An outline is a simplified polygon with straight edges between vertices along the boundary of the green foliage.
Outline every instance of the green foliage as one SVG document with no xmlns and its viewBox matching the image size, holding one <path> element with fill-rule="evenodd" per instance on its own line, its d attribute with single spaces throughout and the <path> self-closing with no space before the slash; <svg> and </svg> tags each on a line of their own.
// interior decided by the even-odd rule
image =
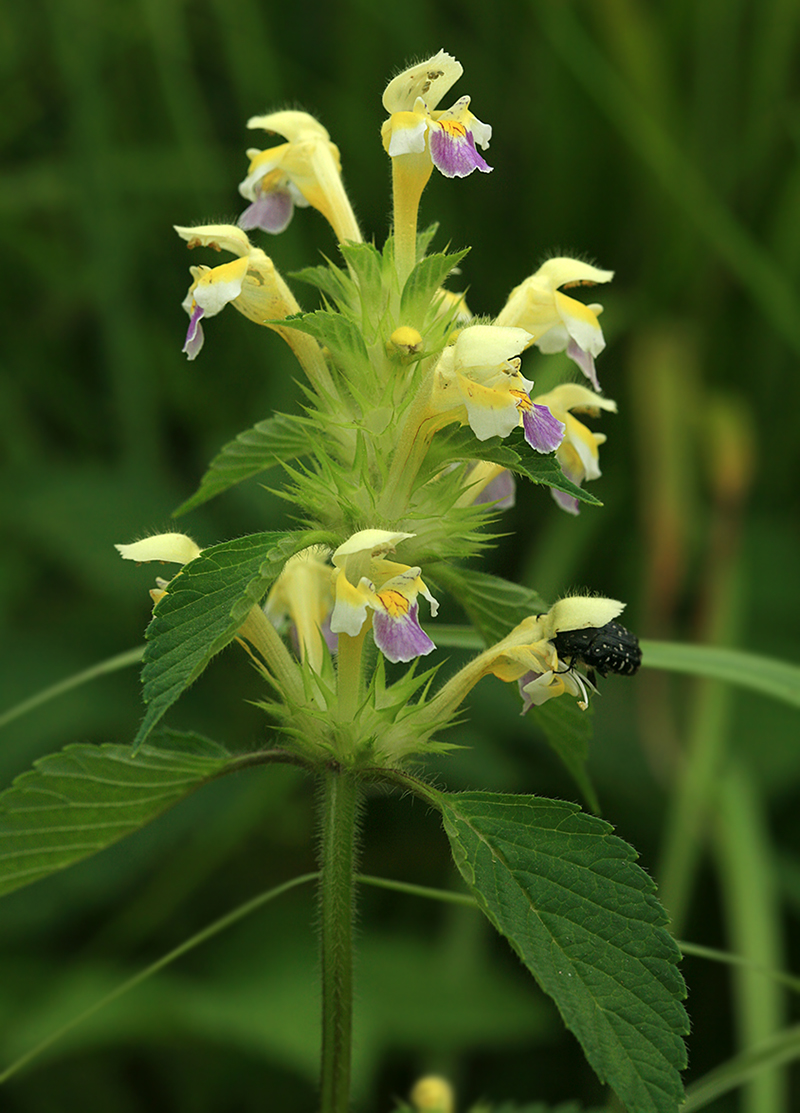
<svg viewBox="0 0 800 1113">
<path fill-rule="evenodd" d="M 364 339 L 358 325 L 342 313 L 323 309 L 304 314 L 300 316 L 287 318 L 281 322 L 282 327 L 293 328 L 313 337 L 328 348 L 331 357 L 340 369 L 343 376 L 348 383 L 359 382 L 369 377 L 371 367 Z"/>
<path fill-rule="evenodd" d="M 414 268 L 408 278 L 402 292 L 400 311 L 404 321 L 423 332 L 432 299 L 451 273 L 468 254 L 468 249 L 457 252 L 426 255 Z"/>
<path fill-rule="evenodd" d="M 219 745 L 197 735 L 164 731 L 157 746 L 86 745 L 77 743 L 37 761 L 32 770 L 21 775 L 0 796 L 0 894 L 5 894 L 82 860 L 142 827 L 206 782 L 218 776 L 232 763 L 231 755 Z"/>
<path fill-rule="evenodd" d="M 527 452 L 509 466 L 510 470 L 527 478 L 537 484 L 541 484 L 563 492 L 583 502 L 593 506 L 601 506 L 602 502 L 590 492 L 567 479 L 554 456 L 537 454 Z"/>
<path fill-rule="evenodd" d="M 302 548 L 325 539 L 319 534 L 267 532 L 248 536 L 207 548 L 171 581 L 166 594 L 157 605 L 146 633 L 147 642 L 142 673 L 143 695 L 148 710 L 133 744 L 138 748 L 168 709 L 204 670 L 214 655 L 231 642 L 253 606 L 257 606 L 289 557 Z"/>
<path fill-rule="evenodd" d="M 435 567 L 435 576 L 458 602 L 487 645 L 500 640 L 525 618 L 546 612 L 550 607 L 535 591 L 488 573 L 469 568 L 440 564 Z"/>
<path fill-rule="evenodd" d="M 242 433 L 224 447 L 211 462 L 198 490 L 175 511 L 175 516 L 182 515 L 244 480 L 259 474 L 279 464 L 309 453 L 313 445 L 313 423 L 297 415 L 276 414 Z"/>
<path fill-rule="evenodd" d="M 765 696 L 800 707 L 800 665 L 725 647 L 692 645 L 673 642 L 655 642 L 646 640 L 642 642 L 643 664 L 650 667 L 705 677 L 748 688 Z"/>
<path fill-rule="evenodd" d="M 608 1081 L 629 1109 L 642 1113 L 674 1113 L 683 1095 L 679 1072 L 686 1064 L 683 1037 L 688 1031 L 688 1020 L 679 1000 L 685 993 L 677 965 L 681 953 L 665 929 L 666 916 L 655 897 L 653 880 L 635 863 L 636 851 L 612 833 L 609 824 L 580 813 L 577 807 L 560 801 L 485 793 L 464 793 L 454 796 L 436 794 L 456 864 L 490 920 L 507 939 L 545 992 L 554 999 L 568 1027 L 576 1034 L 590 1063 L 603 1081 Z"/>
<path fill-rule="evenodd" d="M 478 443 L 469 427 L 450 427 L 437 434 L 422 473 L 429 476 L 435 474 L 438 469 L 451 463 L 479 459 L 497 464 L 536 483 L 557 489 L 589 505 L 602 506 L 601 502 L 584 488 L 576 485 L 565 476 L 554 456 L 534 453 L 526 443 L 519 444 L 519 438 L 511 437 L 504 441 L 496 437 Z M 519 452 L 512 446 L 518 444 Z"/>
</svg>

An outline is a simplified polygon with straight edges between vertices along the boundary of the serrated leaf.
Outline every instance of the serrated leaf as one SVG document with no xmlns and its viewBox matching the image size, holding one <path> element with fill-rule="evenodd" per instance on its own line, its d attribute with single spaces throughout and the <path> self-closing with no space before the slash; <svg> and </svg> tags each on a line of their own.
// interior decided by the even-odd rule
<svg viewBox="0 0 800 1113">
<path fill-rule="evenodd" d="M 439 253 L 425 257 L 414 267 L 405 284 L 401 299 L 401 315 L 404 322 L 419 328 L 424 322 L 425 315 L 434 294 L 442 285 L 452 271 L 464 258 L 468 253 L 468 249 L 451 254 Z"/>
<path fill-rule="evenodd" d="M 542 988 L 554 1000 L 566 1024 L 580 1041 L 588 1061 L 602 1081 L 610 1083 L 630 1113 L 675 1113 L 684 1095 L 679 1073 L 687 1061 L 682 1037 L 689 1031 L 682 1002 L 686 989 L 677 967 L 680 951 L 665 929 L 666 915 L 656 898 L 652 879 L 635 863 L 636 851 L 613 834 L 609 825 L 565 802 L 534 797 L 479 793 L 446 794 L 431 792 L 429 798 L 440 807 L 456 864 L 489 919 L 507 939 Z"/>
<path fill-rule="evenodd" d="M 313 448 L 314 424 L 299 416 L 277 414 L 242 433 L 224 447 L 212 461 L 197 491 L 173 513 L 177 517 L 198 506 L 233 486 L 280 463 L 295 459 L 309 452 Z"/>
<path fill-rule="evenodd" d="M 164 747 L 143 746 L 136 753 L 132 746 L 75 744 L 38 760 L 32 770 L 22 774 L 0 797 L 0 894 L 11 892 L 91 855 L 145 825 L 201 785 L 222 773 L 235 760 L 225 749 L 197 735 L 164 732 Z"/>
<path fill-rule="evenodd" d="M 298 316 L 289 317 L 281 321 L 281 327 L 292 328 L 312 336 L 328 349 L 331 357 L 346 379 L 357 378 L 359 374 L 369 375 L 370 365 L 367 350 L 360 329 L 350 318 L 339 312 L 331 310 L 318 310 Z"/>
<path fill-rule="evenodd" d="M 502 639 L 526 617 L 546 612 L 550 607 L 537 592 L 493 575 L 462 567 L 442 563 L 430 566 L 430 575 L 437 580 L 462 607 L 486 643 L 490 645 Z"/>
<path fill-rule="evenodd" d="M 316 532 L 298 533 L 266 532 L 241 538 L 205 549 L 170 582 L 168 591 L 158 604 L 146 633 L 147 644 L 142 674 L 144 702 L 148 705 L 145 717 L 134 743 L 138 747 L 167 710 L 202 672 L 213 656 L 232 641 L 251 608 L 259 603 L 289 557 L 301 549 L 326 539 Z"/>
<path fill-rule="evenodd" d="M 423 467 L 420 471 L 420 480 L 436 475 L 446 466 L 453 463 L 482 460 L 512 469 L 519 461 L 519 454 L 499 437 L 494 437 L 482 442 L 477 439 L 469 426 L 451 425 L 437 433 L 426 456 Z"/>
<path fill-rule="evenodd" d="M 340 245 L 342 254 L 356 280 L 361 296 L 362 305 L 369 306 L 380 304 L 383 299 L 382 286 L 382 255 L 372 244 L 366 243 L 347 242 Z"/>
<path fill-rule="evenodd" d="M 305 268 L 291 273 L 290 277 L 316 287 L 342 307 L 353 309 L 355 298 L 355 286 L 349 276 L 329 260 L 326 265 Z"/>
<path fill-rule="evenodd" d="M 590 505 L 603 506 L 602 502 L 583 488 L 576 485 L 565 476 L 555 456 L 531 452 L 523 453 L 514 464 L 508 465 L 511 470 L 529 479 L 535 483 L 554 488 Z"/>
</svg>

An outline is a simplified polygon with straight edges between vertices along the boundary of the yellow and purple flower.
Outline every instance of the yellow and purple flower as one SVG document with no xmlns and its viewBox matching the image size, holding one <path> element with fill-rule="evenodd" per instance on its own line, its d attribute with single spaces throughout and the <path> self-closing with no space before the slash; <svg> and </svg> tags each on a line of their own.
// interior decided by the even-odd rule
<svg viewBox="0 0 800 1113">
<path fill-rule="evenodd" d="M 493 130 L 474 116 L 469 109 L 470 97 L 460 97 L 448 110 L 436 110 L 440 100 L 463 74 L 463 68 L 455 58 L 442 50 L 428 60 L 408 68 L 390 82 L 383 95 L 383 106 L 390 115 L 382 130 L 384 147 L 393 159 L 402 156 L 423 156 L 447 177 L 464 177 L 476 170 L 486 173 L 492 169 L 477 151 L 476 144 L 487 149 Z"/>
<path fill-rule="evenodd" d="M 435 644 L 421 628 L 418 618 L 418 596 L 423 595 L 429 603 L 432 617 L 438 612 L 438 603 L 421 579 L 421 569 L 386 560 L 386 554 L 394 550 L 396 544 L 415 535 L 407 533 L 371 529 L 357 532 L 333 553 L 335 601 L 330 623 L 331 632 L 357 637 L 363 630 L 371 612 L 374 639 L 377 646 L 388 660 L 394 663 L 410 661 L 435 649 Z"/>
<path fill-rule="evenodd" d="M 269 593 L 263 609 L 265 614 L 279 630 L 287 620 L 290 624 L 292 640 L 301 659 L 308 662 L 313 670 L 319 674 L 323 672 L 324 646 L 333 651 L 336 647 L 336 640 L 331 634 L 330 619 L 334 601 L 332 579 L 334 570 L 329 562 L 330 550 L 321 544 L 303 550 L 289 558 Z"/>
<path fill-rule="evenodd" d="M 213 268 L 203 265 L 190 267 L 193 280 L 182 306 L 191 318 L 183 350 L 191 361 L 195 359 L 204 345 L 203 319 L 215 316 L 229 304 L 251 320 L 260 324 L 299 311 L 296 301 L 267 255 L 251 244 L 245 232 L 231 224 L 194 227 L 174 227 L 190 248 L 202 246 L 218 251 L 225 250 L 237 258 Z"/>
<path fill-rule="evenodd" d="M 361 234 L 342 183 L 340 154 L 323 125 L 309 114 L 301 111 L 286 110 L 251 118 L 246 126 L 282 136 L 286 142 L 265 150 L 247 149 L 250 164 L 247 176 L 239 185 L 239 193 L 252 203 L 239 217 L 238 226 L 246 230 L 258 228 L 274 234 L 282 232 L 290 222 L 295 206 L 316 208 L 329 222 L 340 240 L 361 240 Z"/>
<path fill-rule="evenodd" d="M 494 436 L 507 437 L 516 427 L 523 426 L 525 439 L 537 452 L 548 453 L 557 448 L 564 436 L 564 425 L 542 404 L 533 404 L 529 392 L 534 384 L 520 374 L 521 362 L 518 355 L 531 341 L 530 333 L 520 328 L 506 328 L 490 325 L 474 325 L 459 332 L 455 342 L 444 349 L 436 368 L 431 404 L 435 412 L 452 415 L 451 419 L 470 425 L 478 440 L 482 441 Z"/>
<path fill-rule="evenodd" d="M 562 425 L 565 430 L 563 439 L 556 451 L 556 457 L 566 477 L 579 486 L 585 481 L 598 478 L 601 473 L 599 466 L 599 446 L 607 440 L 606 436 L 592 431 L 574 416 L 575 412 L 595 417 L 599 416 L 600 411 L 617 412 L 616 403 L 576 383 L 566 383 L 543 395 L 536 397 L 534 404 L 545 406 Z M 551 492 L 556 502 L 569 513 L 579 514 L 579 499 L 552 488 Z"/>
<path fill-rule="evenodd" d="M 533 336 L 532 342 L 544 353 L 564 351 L 577 365 L 596 391 L 600 390 L 593 361 L 606 346 L 598 320 L 603 307 L 596 304 L 588 305 L 561 292 L 566 289 L 609 282 L 615 272 L 602 270 L 582 261 L 564 257 L 551 258 L 513 290 L 496 321 L 498 325 L 524 328 Z"/>
</svg>

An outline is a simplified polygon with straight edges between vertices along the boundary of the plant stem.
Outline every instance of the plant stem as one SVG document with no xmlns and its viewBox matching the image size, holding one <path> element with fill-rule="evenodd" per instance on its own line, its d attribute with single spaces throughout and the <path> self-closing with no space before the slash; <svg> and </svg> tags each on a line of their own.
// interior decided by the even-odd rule
<svg viewBox="0 0 800 1113">
<path fill-rule="evenodd" d="M 322 1011 L 321 1113 L 346 1113 L 349 1107 L 353 1003 L 353 932 L 355 881 L 356 833 L 359 804 L 359 785 L 355 776 L 337 767 L 325 770 L 322 795 L 320 907 L 321 923 Z"/>
</svg>

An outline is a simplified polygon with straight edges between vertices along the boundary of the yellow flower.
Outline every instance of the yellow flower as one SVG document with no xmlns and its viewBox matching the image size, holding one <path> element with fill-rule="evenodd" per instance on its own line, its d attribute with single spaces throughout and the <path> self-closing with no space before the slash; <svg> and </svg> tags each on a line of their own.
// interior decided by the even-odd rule
<svg viewBox="0 0 800 1113">
<path fill-rule="evenodd" d="M 566 350 L 567 354 L 578 366 L 596 390 L 600 389 L 594 367 L 594 359 L 606 345 L 598 320 L 603 307 L 596 304 L 588 305 L 563 293 L 563 289 L 609 282 L 615 272 L 602 270 L 579 260 L 559 256 L 549 260 L 513 290 L 496 321 L 498 325 L 524 328 L 533 335 L 533 342 L 542 352 L 549 353 Z"/>
<path fill-rule="evenodd" d="M 322 673 L 323 657 L 323 644 L 328 642 L 326 635 L 330 635 L 330 618 L 334 600 L 332 578 L 334 570 L 328 560 L 331 551 L 326 547 L 317 545 L 303 550 L 289 559 L 269 593 L 264 608 L 265 615 L 278 627 L 287 616 L 292 624 L 292 636 L 296 641 L 301 659 L 307 660 L 317 674 Z M 333 644 L 330 648 L 335 648 L 335 638 Z"/>
<path fill-rule="evenodd" d="M 383 126 L 382 136 L 385 149 L 392 158 L 421 155 L 429 167 L 436 166 L 446 177 L 465 177 L 476 169 L 487 173 L 492 169 L 477 151 L 476 144 L 488 149 L 492 128 L 481 122 L 469 110 L 470 97 L 462 97 L 447 110 L 436 111 L 439 101 L 463 73 L 463 68 L 452 56 L 441 50 L 435 56 L 404 71 L 390 82 L 384 93 L 383 104 L 390 117 Z"/>
<path fill-rule="evenodd" d="M 177 533 L 167 533 L 150 536 L 129 544 L 116 544 L 115 547 L 123 558 L 139 563 L 152 562 L 187 564 L 199 556 L 202 550 L 188 535 Z M 149 591 L 154 604 L 158 603 L 165 594 L 169 581 L 156 576 L 156 588 Z"/>
<path fill-rule="evenodd" d="M 189 536 L 178 533 L 167 533 L 151 536 L 129 544 L 116 544 L 115 547 L 123 558 L 140 563 L 155 561 L 185 564 L 196 558 L 202 551 Z"/>
<path fill-rule="evenodd" d="M 247 176 L 239 186 L 240 193 L 252 203 L 239 218 L 238 225 L 245 230 L 259 228 L 272 233 L 282 232 L 291 220 L 295 204 L 302 207 L 313 206 L 328 220 L 340 240 L 361 240 L 361 235 L 342 183 L 340 156 L 327 131 L 313 116 L 301 111 L 281 111 L 249 119 L 247 126 L 283 136 L 287 142 L 265 150 L 247 149 L 250 164 Z"/>
<path fill-rule="evenodd" d="M 549 452 L 557 447 L 563 435 L 563 427 L 543 406 L 535 407 L 528 396 L 533 383 L 521 375 L 518 354 L 530 343 L 531 335 L 521 328 L 506 328 L 490 325 L 474 325 L 461 330 L 453 344 L 444 349 L 436 368 L 431 403 L 432 410 L 470 425 L 478 440 L 482 441 L 494 436 L 507 437 L 516 427 L 523 426 L 525 438 L 538 452 Z"/>
<path fill-rule="evenodd" d="M 275 322 L 300 312 L 300 306 L 270 258 L 260 249 L 253 246 L 244 231 L 233 225 L 208 225 L 195 227 L 175 226 L 175 231 L 187 242 L 190 249 L 200 246 L 233 254 L 236 259 L 212 268 L 204 265 L 189 267 L 193 280 L 182 305 L 190 319 L 183 350 L 190 360 L 194 360 L 204 345 L 203 319 L 214 316 L 229 304 L 253 322 L 274 330 L 288 343 L 311 382 L 316 385 L 329 382 L 329 375 L 317 342 L 295 329 L 283 327 Z"/>
<path fill-rule="evenodd" d="M 439 1076 L 429 1075 L 419 1079 L 411 1090 L 410 1097 L 412 1103 L 418 1113 L 455 1113 L 455 1095 L 452 1087 L 447 1080 Z"/>
<path fill-rule="evenodd" d="M 555 454 L 565 475 L 579 487 L 584 481 L 598 478 L 601 474 L 599 466 L 599 446 L 607 440 L 606 436 L 592 431 L 574 416 L 574 411 L 597 417 L 601 410 L 616 412 L 616 403 L 597 394 L 580 384 L 566 383 L 533 400 L 535 405 L 545 406 L 565 427 L 564 437 Z M 579 499 L 555 489 L 550 489 L 555 501 L 566 511 L 573 514 L 579 514 Z"/>
<path fill-rule="evenodd" d="M 330 626 L 333 633 L 358 637 L 367 622 L 369 609 L 372 613 L 372 626 L 375 643 L 387 659 L 395 663 L 409 661 L 433 651 L 435 644 L 422 629 L 418 620 L 418 595 L 423 595 L 429 603 L 432 617 L 438 612 L 438 604 L 421 578 L 421 569 L 387 560 L 386 555 L 401 541 L 414 536 L 413 534 L 372 529 L 357 532 L 333 553 L 335 600 Z"/>
</svg>

